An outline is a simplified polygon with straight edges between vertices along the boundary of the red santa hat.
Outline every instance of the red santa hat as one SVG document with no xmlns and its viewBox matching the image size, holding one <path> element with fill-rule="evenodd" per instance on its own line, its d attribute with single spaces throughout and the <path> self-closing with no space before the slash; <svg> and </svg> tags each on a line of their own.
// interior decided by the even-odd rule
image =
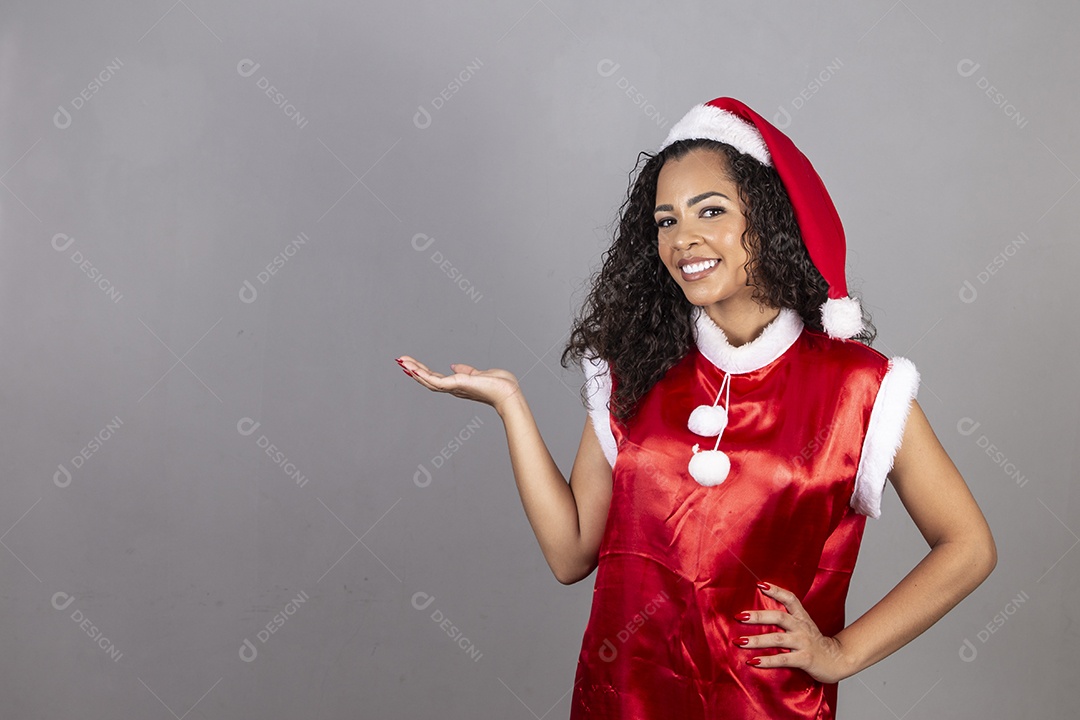
<svg viewBox="0 0 1080 720">
<path fill-rule="evenodd" d="M 848 296 L 845 275 L 846 241 L 841 221 L 822 181 L 809 161 L 787 136 L 743 103 L 733 98 L 721 97 L 694 107 L 672 127 L 660 150 L 679 140 L 704 138 L 726 143 L 777 171 L 789 196 L 804 244 L 812 261 L 829 286 L 827 298 L 821 307 L 822 324 L 827 334 L 835 338 L 850 338 L 865 329 L 859 300 Z"/>
</svg>

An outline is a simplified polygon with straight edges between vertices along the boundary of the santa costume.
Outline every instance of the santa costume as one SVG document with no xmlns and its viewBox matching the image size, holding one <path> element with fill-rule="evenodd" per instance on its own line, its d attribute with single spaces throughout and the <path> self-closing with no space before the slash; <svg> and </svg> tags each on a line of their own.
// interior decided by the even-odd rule
<svg viewBox="0 0 1080 720">
<path fill-rule="evenodd" d="M 763 580 L 793 591 L 826 638 L 845 628 L 845 601 L 867 517 L 878 517 L 886 475 L 891 469 L 920 380 L 914 364 L 904 357 L 889 357 L 851 338 L 864 327 L 858 301 L 848 296 L 844 275 L 845 241 L 839 217 L 817 173 L 791 140 L 743 103 L 724 96 L 695 107 L 672 128 L 661 149 L 680 139 L 705 138 L 722 141 L 776 169 L 790 198 L 808 254 L 831 288 L 821 309 L 824 333 L 805 327 L 799 313 L 784 307 L 754 340 L 735 347 L 701 307 L 693 308 L 693 348 L 644 395 L 635 416 L 620 424 L 607 406 L 618 381 L 605 360 L 594 356 L 583 359 L 591 422 L 612 469 L 613 493 L 599 554 L 592 608 L 580 651 L 571 702 L 571 720 L 739 719 L 834 719 L 838 684 L 818 682 L 801 668 L 755 668 L 748 659 L 785 651 L 776 647 L 749 649 L 735 645 L 737 638 L 784 630 L 778 625 L 739 622 L 734 616 L 743 610 L 787 610 L 756 587 Z"/>
</svg>

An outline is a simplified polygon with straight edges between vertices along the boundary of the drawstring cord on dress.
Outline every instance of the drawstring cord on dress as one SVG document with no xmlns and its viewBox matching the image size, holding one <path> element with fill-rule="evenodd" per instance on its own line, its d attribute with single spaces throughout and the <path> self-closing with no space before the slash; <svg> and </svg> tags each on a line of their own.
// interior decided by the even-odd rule
<svg viewBox="0 0 1080 720">
<path fill-rule="evenodd" d="M 730 460 L 726 454 L 718 449 L 722 434 L 727 425 L 730 405 L 731 373 L 726 374 L 712 406 L 700 405 L 692 412 L 688 421 L 688 428 L 696 434 L 704 436 L 717 436 L 713 451 L 700 451 L 698 443 L 693 446 L 693 456 L 689 463 L 688 470 L 697 482 L 706 486 L 718 485 L 725 480 L 730 470 Z M 718 407 L 721 394 L 725 395 L 724 407 Z"/>
</svg>

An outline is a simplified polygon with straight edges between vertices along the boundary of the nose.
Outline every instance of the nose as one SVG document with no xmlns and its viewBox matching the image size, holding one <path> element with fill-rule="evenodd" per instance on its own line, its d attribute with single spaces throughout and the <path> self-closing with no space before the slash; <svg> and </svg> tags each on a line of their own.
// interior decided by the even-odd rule
<svg viewBox="0 0 1080 720">
<path fill-rule="evenodd" d="M 680 221 L 669 235 L 670 242 L 673 248 L 680 250 L 699 242 L 699 237 L 693 230 L 688 223 Z"/>
</svg>

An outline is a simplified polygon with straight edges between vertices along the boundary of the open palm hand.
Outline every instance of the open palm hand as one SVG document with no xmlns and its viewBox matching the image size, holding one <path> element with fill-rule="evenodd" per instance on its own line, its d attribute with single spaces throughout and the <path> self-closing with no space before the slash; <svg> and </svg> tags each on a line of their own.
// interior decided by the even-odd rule
<svg viewBox="0 0 1080 720">
<path fill-rule="evenodd" d="M 426 365 L 407 355 L 402 355 L 398 360 L 399 364 L 422 385 L 433 391 L 448 393 L 455 396 L 488 404 L 498 410 L 509 400 L 519 392 L 519 385 L 516 376 L 508 371 L 496 368 L 481 370 L 463 363 L 451 363 L 454 374 L 446 375 L 430 370 Z"/>
</svg>

